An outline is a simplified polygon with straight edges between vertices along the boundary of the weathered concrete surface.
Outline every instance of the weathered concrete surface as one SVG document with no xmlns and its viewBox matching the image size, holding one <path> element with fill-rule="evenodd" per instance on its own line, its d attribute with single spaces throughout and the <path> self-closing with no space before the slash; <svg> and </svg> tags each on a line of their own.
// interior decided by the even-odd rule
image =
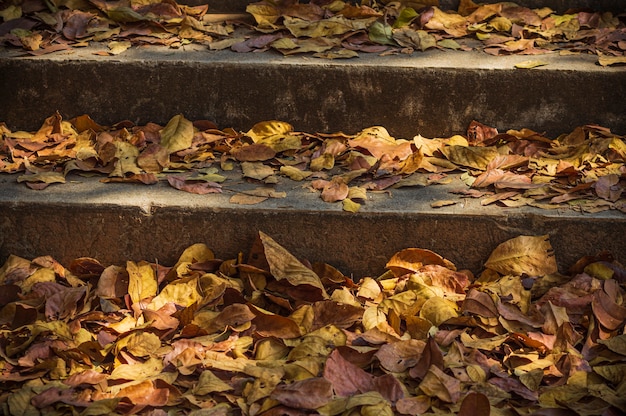
<svg viewBox="0 0 626 416">
<path fill-rule="evenodd" d="M 626 67 L 598 67 L 595 56 L 581 55 L 573 56 L 543 55 L 531 57 L 545 61 L 548 65 L 531 70 L 514 69 L 515 64 L 532 58 L 526 56 L 495 57 L 479 52 L 434 51 L 397 56 L 361 55 L 359 59 L 327 61 L 310 57 L 283 57 L 274 52 L 239 54 L 228 51 L 215 52 L 198 45 L 179 50 L 164 48 L 133 48 L 116 57 L 95 56 L 94 52 L 107 49 L 103 45 L 38 57 L 11 57 L 16 51 L 0 52 L 0 117 L 12 128 L 35 130 L 43 120 L 58 109 L 65 118 L 87 113 L 100 123 L 109 124 L 126 119 L 141 123 L 150 121 L 164 123 L 179 112 L 191 119 L 211 119 L 220 126 L 246 130 L 260 120 L 279 119 L 290 122 L 300 131 L 354 132 L 371 125 L 383 125 L 398 137 L 411 137 L 418 133 L 429 137 L 463 133 L 472 119 L 503 129 L 527 127 L 556 136 L 580 125 L 594 123 L 609 127 L 618 133 L 626 133 Z"/>
<path fill-rule="evenodd" d="M 48 254 L 65 264 L 80 256 L 94 257 L 106 264 L 122 264 L 127 260 L 158 260 L 160 264 L 172 265 L 185 247 L 197 242 L 205 242 L 222 259 L 233 258 L 240 252 L 247 253 L 259 230 L 267 233 L 296 256 L 313 261 L 324 261 L 357 278 L 381 273 L 387 260 L 396 252 L 409 246 L 434 250 L 454 262 L 458 267 L 479 271 L 492 250 L 499 244 L 518 235 L 549 235 L 560 267 L 563 272 L 583 255 L 595 254 L 602 250 L 609 250 L 622 262 L 626 262 L 626 215 L 616 212 L 582 214 L 569 210 L 550 211 L 531 208 L 509 209 L 492 206 L 483 207 L 476 199 L 459 199 L 457 205 L 435 209 L 429 205 L 433 200 L 454 199 L 449 190 L 465 186 L 457 180 L 449 185 L 395 189 L 390 193 L 373 194 L 358 214 L 343 213 L 340 204 L 323 203 L 317 194 L 303 188 L 301 184 L 282 178 L 276 189 L 287 191 L 287 198 L 269 200 L 257 205 L 242 206 L 228 203 L 233 192 L 250 188 L 255 186 L 232 179 L 225 181 L 223 194 L 195 195 L 175 190 L 164 184 L 149 186 L 99 183 L 98 178 L 71 177 L 67 184 L 51 186 L 44 191 L 33 191 L 15 182 L 15 176 L 2 175 L 0 179 L 0 263 L 12 254 L 30 258 Z"/>
</svg>

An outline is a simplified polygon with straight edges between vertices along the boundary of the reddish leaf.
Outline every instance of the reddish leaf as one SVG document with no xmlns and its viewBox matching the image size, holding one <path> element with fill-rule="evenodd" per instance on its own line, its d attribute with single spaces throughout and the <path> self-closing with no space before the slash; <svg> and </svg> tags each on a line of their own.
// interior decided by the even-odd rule
<svg viewBox="0 0 626 416">
<path fill-rule="evenodd" d="M 333 350 L 326 361 L 324 369 L 324 377 L 331 382 L 335 393 L 339 396 L 348 397 L 360 393 L 371 391 L 373 376 L 362 369 L 344 359 L 338 350 Z"/>
<path fill-rule="evenodd" d="M 222 193 L 221 185 L 217 183 L 213 182 L 199 181 L 189 180 L 188 178 L 181 176 L 173 176 L 168 176 L 168 183 L 173 187 L 177 189 L 191 193 L 197 194 Z"/>
</svg>

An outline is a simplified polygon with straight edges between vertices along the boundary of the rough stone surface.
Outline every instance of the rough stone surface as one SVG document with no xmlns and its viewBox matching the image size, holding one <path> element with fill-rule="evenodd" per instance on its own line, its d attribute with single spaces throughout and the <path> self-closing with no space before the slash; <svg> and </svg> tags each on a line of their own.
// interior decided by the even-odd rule
<svg viewBox="0 0 626 416">
<path fill-rule="evenodd" d="M 447 191 L 464 186 L 458 180 L 448 185 L 396 189 L 388 193 L 372 194 L 360 212 L 353 214 L 342 212 L 340 204 L 327 204 L 299 183 L 281 179 L 277 189 L 287 191 L 287 198 L 269 200 L 257 205 L 235 205 L 227 202 L 234 192 L 249 189 L 255 185 L 233 180 L 225 181 L 223 194 L 195 195 L 175 190 L 164 184 L 149 186 L 99 183 L 98 178 L 71 177 L 69 183 L 52 186 L 42 191 L 33 191 L 15 182 L 14 176 L 0 176 L 2 191 L 0 198 L 0 263 L 11 254 L 29 258 L 48 254 L 65 264 L 80 256 L 95 257 L 105 264 L 122 264 L 127 260 L 157 260 L 160 264 L 173 265 L 182 250 L 193 243 L 203 242 L 213 249 L 219 259 L 235 258 L 239 252 L 247 253 L 259 231 L 267 233 L 296 256 L 313 262 L 324 261 L 357 278 L 381 274 L 387 261 L 395 252 L 408 247 L 428 248 L 444 256 L 460 267 L 479 271 L 492 250 L 499 244 L 518 235 L 549 235 L 560 267 L 563 272 L 582 256 L 608 249 L 619 261 L 626 262 L 626 216 L 616 212 L 582 214 L 569 210 L 550 211 L 531 208 L 508 209 L 494 206 L 483 207 L 476 199 L 459 199 L 456 205 L 435 209 L 430 206 L 431 201 L 456 198 Z"/>
<path fill-rule="evenodd" d="M 0 53 L 0 114 L 11 128 L 36 129 L 44 118 L 59 110 L 65 118 L 87 113 L 100 123 L 111 124 L 126 119 L 141 123 L 152 121 L 163 124 L 179 112 L 191 119 L 211 119 L 220 126 L 246 130 L 259 121 L 277 119 L 289 122 L 302 131 L 354 133 L 367 126 L 382 125 L 399 138 L 419 134 L 430 137 L 463 133 L 473 118 L 500 129 L 528 127 L 555 136 L 584 124 L 600 124 L 620 133 L 626 132 L 626 71 L 625 67 L 603 68 L 595 64 L 597 57 L 585 55 L 570 56 L 544 55 L 531 58 L 545 61 L 549 65 L 531 70 L 514 69 L 514 64 L 530 59 L 526 56 L 493 57 L 479 52 L 434 51 L 387 57 L 364 54 L 356 60 L 330 61 L 307 57 L 283 57 L 273 52 L 240 54 L 227 51 L 214 52 L 198 45 L 179 50 L 164 48 L 133 48 L 116 57 L 97 56 L 93 53 L 107 48 L 103 45 L 38 57 L 7 57 L 15 52 Z"/>
</svg>

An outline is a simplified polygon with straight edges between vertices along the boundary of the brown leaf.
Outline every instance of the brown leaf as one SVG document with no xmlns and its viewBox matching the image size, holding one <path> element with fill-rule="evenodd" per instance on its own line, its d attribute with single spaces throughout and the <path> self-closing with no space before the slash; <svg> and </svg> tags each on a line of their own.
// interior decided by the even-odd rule
<svg viewBox="0 0 626 416">
<path fill-rule="evenodd" d="M 338 396 L 347 397 L 360 393 L 371 391 L 373 376 L 362 369 L 344 359 L 338 350 L 334 349 L 328 357 L 324 367 L 324 377 L 332 383 L 334 391 Z"/>
<path fill-rule="evenodd" d="M 397 253 L 387 262 L 386 267 L 393 272 L 397 277 L 408 273 L 420 271 L 423 266 L 432 264 L 442 266 L 452 270 L 456 270 L 455 266 L 449 261 L 437 254 L 429 250 L 414 248 L 408 248 Z"/>
<path fill-rule="evenodd" d="M 592 305 L 594 315 L 600 324 L 609 331 L 613 331 L 621 327 L 624 323 L 626 319 L 626 307 L 619 305 L 614 297 L 609 296 L 605 290 L 599 290 L 594 293 Z"/>
<path fill-rule="evenodd" d="M 302 331 L 296 322 L 291 318 L 270 314 L 260 311 L 255 308 L 252 308 L 252 312 L 256 314 L 252 322 L 255 327 L 255 332 L 262 337 L 275 337 L 281 339 L 291 339 L 300 337 L 302 335 Z"/>
<path fill-rule="evenodd" d="M 435 366 L 431 366 L 419 386 L 420 389 L 426 394 L 431 397 L 436 397 L 445 402 L 452 403 L 456 403 L 460 397 L 461 382 L 455 378 L 445 374 L 442 370 Z"/>
<path fill-rule="evenodd" d="M 249 145 L 245 145 L 241 147 L 237 148 L 230 153 L 238 160 L 244 162 L 250 162 L 265 161 L 274 158 L 276 154 L 276 151 L 270 147 L 264 144 L 253 144 Z"/>
<path fill-rule="evenodd" d="M 413 397 L 407 397 L 399 400 L 396 404 L 396 408 L 399 413 L 409 415 L 416 415 L 414 416 L 425 414 L 430 409 L 431 405 L 431 400 L 428 396 L 424 395 Z"/>
<path fill-rule="evenodd" d="M 58 319 L 64 319 L 73 317 L 76 313 L 78 309 L 82 306 L 81 302 L 87 291 L 87 287 L 85 286 L 74 288 L 68 288 L 61 292 L 56 293 L 48 298 L 47 297 L 45 308 L 45 315 L 49 320 Z"/>
<path fill-rule="evenodd" d="M 382 367 L 391 372 L 400 373 L 416 365 L 419 360 L 426 345 L 423 341 L 411 339 L 407 341 L 400 341 L 382 345 L 375 355 L 380 362 Z"/>
<path fill-rule="evenodd" d="M 187 177 L 174 175 L 167 176 L 168 184 L 177 189 L 191 193 L 197 194 L 222 193 L 221 185 L 215 182 L 197 181 L 191 180 Z"/>
<path fill-rule="evenodd" d="M 467 294 L 463 302 L 462 311 L 472 313 L 488 318 L 498 317 L 498 312 L 492 298 L 487 293 L 471 288 Z"/>
<path fill-rule="evenodd" d="M 333 179 L 324 186 L 321 195 L 322 200 L 330 203 L 344 200 L 349 194 L 349 189 L 348 185 L 344 182 L 342 178 L 338 177 L 333 177 Z"/>
<path fill-rule="evenodd" d="M 312 331 L 328 325 L 334 325 L 340 328 L 348 328 L 360 320 L 363 314 L 363 308 L 358 307 L 351 305 L 343 304 L 330 300 L 313 303 L 313 309 L 314 317 L 311 329 Z"/>
<path fill-rule="evenodd" d="M 461 406 L 459 410 L 458 416 L 490 416 L 491 409 L 489 399 L 484 394 L 475 392 L 471 392 L 467 394 L 461 403 Z"/>
<path fill-rule="evenodd" d="M 320 295 L 324 298 L 328 297 L 321 281 L 315 272 L 305 266 L 295 257 L 270 237 L 263 232 L 259 232 L 267 261 L 269 265 L 271 274 L 275 277 L 277 281 L 285 280 L 294 286 L 305 285 L 318 290 Z"/>
<path fill-rule="evenodd" d="M 140 405 L 144 405 L 157 407 L 161 407 L 167 404 L 169 396 L 169 390 L 165 388 L 155 388 L 154 383 L 149 380 L 145 380 L 137 384 L 122 388 L 117 395 L 117 397 L 124 397 L 129 399 L 133 404 Z"/>
<path fill-rule="evenodd" d="M 409 375 L 415 379 L 422 380 L 425 376 L 430 368 L 434 366 L 442 370 L 444 367 L 444 360 L 442 352 L 434 338 L 429 336 L 428 340 L 416 365 L 409 370 Z"/>
<path fill-rule="evenodd" d="M 156 143 L 151 143 L 137 156 L 137 165 L 149 173 L 159 173 L 166 167 L 169 165 L 169 154 L 168 149 Z"/>
<path fill-rule="evenodd" d="M 217 331 L 222 331 L 229 327 L 236 327 L 252 321 L 256 316 L 246 305 L 240 304 L 234 304 L 225 307 L 220 314 L 213 319 L 209 328 L 206 329 L 210 332 Z"/>
<path fill-rule="evenodd" d="M 287 406 L 300 409 L 316 409 L 324 405 L 332 399 L 333 395 L 333 385 L 327 379 L 320 377 L 314 377 L 288 384 L 282 384 L 276 387 L 270 397 Z"/>
<path fill-rule="evenodd" d="M 77 387 L 83 385 L 95 385 L 101 382 L 107 378 L 107 374 L 100 373 L 90 369 L 84 371 L 80 373 L 73 374 L 62 382 L 72 387 Z"/>
</svg>

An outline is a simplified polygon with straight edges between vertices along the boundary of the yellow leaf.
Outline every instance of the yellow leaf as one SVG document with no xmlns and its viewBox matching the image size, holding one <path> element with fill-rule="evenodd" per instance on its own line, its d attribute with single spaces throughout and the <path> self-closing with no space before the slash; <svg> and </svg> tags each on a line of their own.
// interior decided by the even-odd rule
<svg viewBox="0 0 626 416">
<path fill-rule="evenodd" d="M 258 188 L 252 190 L 235 194 L 231 197 L 229 202 L 238 204 L 247 205 L 257 204 L 266 200 L 269 198 L 285 198 L 287 193 L 277 191 L 272 188 Z"/>
<path fill-rule="evenodd" d="M 375 306 L 367 307 L 364 313 L 362 320 L 365 330 L 369 330 L 378 327 L 379 325 L 383 325 L 387 323 L 387 320 L 386 316 L 382 310 Z"/>
<path fill-rule="evenodd" d="M 65 178 L 63 174 L 58 172 L 39 172 L 41 173 L 21 175 L 17 178 L 17 182 L 21 183 L 24 182 L 42 182 L 47 184 L 56 183 L 64 183 L 66 182 Z"/>
<path fill-rule="evenodd" d="M 12 273 L 18 272 L 22 273 L 26 271 L 32 273 L 35 269 L 31 270 L 31 261 L 15 255 L 10 254 L 8 258 L 0 269 L 0 284 L 9 284 L 5 282 L 5 278 Z"/>
<path fill-rule="evenodd" d="M 113 172 L 111 172 L 110 176 L 115 177 L 125 177 L 129 173 L 138 174 L 142 173 L 142 169 L 137 164 L 137 157 L 139 156 L 139 152 L 138 148 L 130 143 L 123 141 L 115 141 L 116 152 L 115 156 L 117 160 Z"/>
<path fill-rule="evenodd" d="M 327 19 L 323 19 L 315 21 L 309 21 L 295 17 L 286 16 L 284 19 L 284 25 L 296 38 L 305 37 L 316 38 L 320 37 L 340 35 L 350 31 L 363 30 L 367 28 L 377 18 L 359 19 L 348 19 L 341 15 L 336 15 Z"/>
<path fill-rule="evenodd" d="M 330 170 L 334 167 L 335 163 L 335 159 L 333 155 L 328 153 L 324 153 L 316 158 L 310 161 L 310 169 L 314 172 L 320 171 L 324 169 Z"/>
<path fill-rule="evenodd" d="M 416 305 L 421 305 L 425 300 L 418 291 L 410 290 L 405 290 L 405 291 L 398 293 L 383 300 L 379 305 L 379 309 L 385 313 L 389 313 L 390 309 L 399 315 L 403 315 L 408 311 L 412 311 L 416 309 Z M 409 316 L 415 313 L 408 313 Z"/>
<path fill-rule="evenodd" d="M 1 16 L 5 23 L 6 22 L 10 20 L 17 19 L 21 17 L 22 15 L 22 10 L 21 6 L 17 5 L 9 5 L 9 6 L 0 11 L 0 18 Z"/>
<path fill-rule="evenodd" d="M 308 171 L 303 171 L 295 167 L 291 166 L 282 166 L 280 169 L 280 173 L 288 177 L 292 180 L 297 181 L 301 181 L 305 179 L 313 173 Z"/>
<path fill-rule="evenodd" d="M 433 325 L 438 326 L 447 320 L 458 316 L 457 308 L 456 304 L 440 297 L 433 297 L 425 301 L 419 312 L 419 316 L 430 321 Z"/>
<path fill-rule="evenodd" d="M 534 60 L 529 60 L 521 62 L 520 62 L 514 65 L 516 67 L 514 68 L 523 69 L 530 69 L 542 66 L 548 65 L 548 63 L 544 61 Z"/>
<path fill-rule="evenodd" d="M 161 341 L 155 334 L 148 332 L 132 332 L 131 334 L 123 338 L 116 343 L 115 348 L 116 354 L 124 348 L 133 355 L 137 357 L 147 357 L 153 355 L 161 346 Z"/>
<path fill-rule="evenodd" d="M 348 198 L 347 198 L 342 201 L 342 207 L 343 211 L 350 212 L 354 213 L 359 211 L 361 204 L 358 203 Z"/>
<path fill-rule="evenodd" d="M 259 341 L 255 346 L 255 360 L 280 360 L 286 358 L 287 354 L 288 354 L 290 349 L 280 340 L 275 338 L 266 338 Z"/>
<path fill-rule="evenodd" d="M 572 385 L 566 384 L 567 385 L 555 386 L 549 389 L 545 389 L 539 397 L 539 403 L 542 407 L 551 408 L 560 408 L 562 403 L 575 403 L 577 402 L 588 394 L 588 389 L 583 386 Z"/>
<path fill-rule="evenodd" d="M 273 27 L 276 22 L 282 15 L 281 11 L 276 7 L 268 4 L 260 3 L 255 3 L 246 5 L 246 12 L 250 14 L 255 18 L 257 25 L 263 28 L 268 27 Z"/>
<path fill-rule="evenodd" d="M 201 301 L 202 297 L 197 289 L 197 278 L 195 278 L 190 280 L 184 279 L 186 281 L 175 281 L 165 286 L 158 295 L 151 302 L 147 307 L 148 309 L 157 310 L 168 303 L 172 303 L 178 306 L 185 308 L 190 306 L 197 302 Z"/>
<path fill-rule="evenodd" d="M 32 391 L 31 387 L 27 385 L 23 385 L 21 388 L 9 394 L 8 395 L 7 399 L 9 414 L 15 415 L 32 416 L 37 416 L 41 414 L 35 406 L 31 404 L 31 399 L 37 394 Z"/>
<path fill-rule="evenodd" d="M 425 27 L 429 29 L 442 30 L 455 37 L 464 37 L 467 33 L 467 22 L 465 18 L 459 14 L 447 13 L 437 7 L 433 7 L 433 15 L 430 20 L 426 23 Z"/>
<path fill-rule="evenodd" d="M 602 66 L 621 65 L 626 65 L 626 56 L 614 56 L 602 55 L 601 53 L 598 59 L 598 63 Z"/>
<path fill-rule="evenodd" d="M 494 147 L 487 147 L 465 146 L 452 145 L 443 147 L 441 150 L 447 158 L 449 160 L 456 165 L 470 167 L 476 169 L 484 170 L 487 166 L 495 157 L 499 155 L 498 150 Z"/>
<path fill-rule="evenodd" d="M 15 284 L 21 288 L 24 293 L 30 292 L 32 288 L 36 283 L 47 282 L 52 282 L 56 281 L 56 275 L 53 269 L 45 268 L 37 269 L 37 270 L 24 280 L 15 282 Z"/>
<path fill-rule="evenodd" d="M 186 149 L 191 147 L 194 133 L 194 128 L 192 122 L 184 118 L 182 114 L 174 116 L 160 132 L 161 136 L 161 145 L 167 149 L 171 153 Z"/>
<path fill-rule="evenodd" d="M 222 392 L 234 389 L 230 385 L 223 381 L 218 377 L 213 374 L 210 370 L 204 370 L 200 375 L 198 379 L 198 383 L 194 386 L 192 390 L 193 394 L 198 395 L 204 395 L 216 392 Z"/>
<path fill-rule="evenodd" d="M 274 120 L 272 121 L 268 121 L 260 122 L 254 125 L 246 134 L 248 136 L 256 143 L 263 141 L 263 140 L 271 137 L 285 135 L 293 131 L 293 126 L 286 122 L 278 121 Z"/>
<path fill-rule="evenodd" d="M 376 281 L 370 277 L 366 277 L 360 281 L 359 287 L 356 295 L 360 298 L 371 300 L 376 300 L 382 294 L 380 287 Z"/>
<path fill-rule="evenodd" d="M 320 279 L 315 272 L 305 266 L 295 257 L 265 233 L 259 232 L 271 273 L 279 281 L 285 279 L 292 285 L 308 285 L 318 289 L 324 298 L 329 298 Z"/>
<path fill-rule="evenodd" d="M 241 165 L 244 177 L 246 177 L 258 180 L 263 180 L 274 174 L 274 169 L 270 166 L 268 166 L 260 162 L 243 162 Z"/>
<path fill-rule="evenodd" d="M 456 270 L 455 265 L 450 261 L 444 258 L 438 254 L 430 250 L 417 248 L 407 248 L 396 253 L 387 263 L 385 267 L 390 270 L 398 277 L 411 272 L 419 272 L 423 266 L 432 264 L 442 266 L 454 271 Z"/>
<path fill-rule="evenodd" d="M 285 55 L 290 55 L 300 53 L 315 52 L 320 53 L 331 49 L 340 45 L 341 43 L 341 39 L 337 38 L 315 37 L 317 38 L 306 38 L 290 40 L 292 39 L 283 38 L 273 42 L 271 46 Z"/>
<path fill-rule="evenodd" d="M 508 337 L 508 334 L 499 335 L 491 338 L 474 338 L 465 332 L 460 335 L 460 340 L 463 345 L 468 348 L 475 348 L 484 350 L 488 351 L 492 351 L 496 349 L 506 341 Z"/>
<path fill-rule="evenodd" d="M 451 200 L 437 200 L 439 201 L 435 201 L 430 204 L 432 208 L 438 208 L 447 206 L 454 205 L 458 202 L 457 201 Z"/>
<path fill-rule="evenodd" d="M 131 364 L 122 364 L 114 369 L 109 377 L 112 380 L 117 380 L 121 379 L 139 381 L 144 380 L 150 377 L 158 375 L 163 369 L 163 363 L 161 359 L 152 357 L 143 363 L 136 362 Z"/>
<path fill-rule="evenodd" d="M 208 261 L 214 259 L 214 253 L 210 250 L 206 244 L 202 243 L 196 243 L 186 248 L 180 256 L 178 260 L 177 264 L 186 263 L 200 263 Z"/>
<path fill-rule="evenodd" d="M 126 268 L 129 275 L 129 285 L 128 292 L 133 303 L 136 303 L 142 300 L 156 295 L 157 291 L 157 282 L 154 270 L 150 264 L 145 262 L 136 263 L 131 261 L 127 261 Z"/>
<path fill-rule="evenodd" d="M 392 159 L 404 160 L 410 156 L 413 152 L 411 147 L 411 143 L 405 140 L 397 140 L 391 136 L 385 128 L 380 126 L 374 126 L 363 130 L 353 139 L 347 143 L 352 147 L 365 149 L 379 160 L 384 155 L 388 156 Z"/>
<path fill-rule="evenodd" d="M 494 270 L 503 275 L 511 274 L 517 276 L 524 274 L 531 276 L 542 276 L 554 273 L 558 271 L 555 257 L 547 235 L 542 236 L 520 236 L 507 241 L 499 245 L 491 254 L 485 265 L 488 269 Z"/>
<path fill-rule="evenodd" d="M 108 43 L 109 53 L 113 55 L 117 55 L 122 53 L 131 47 L 132 45 L 130 41 L 113 41 Z"/>
<path fill-rule="evenodd" d="M 328 59 L 345 59 L 354 58 L 359 56 L 357 52 L 352 50 L 346 49 L 341 49 L 337 50 L 333 50 L 325 52 L 319 52 L 312 55 L 317 58 Z"/>
</svg>

